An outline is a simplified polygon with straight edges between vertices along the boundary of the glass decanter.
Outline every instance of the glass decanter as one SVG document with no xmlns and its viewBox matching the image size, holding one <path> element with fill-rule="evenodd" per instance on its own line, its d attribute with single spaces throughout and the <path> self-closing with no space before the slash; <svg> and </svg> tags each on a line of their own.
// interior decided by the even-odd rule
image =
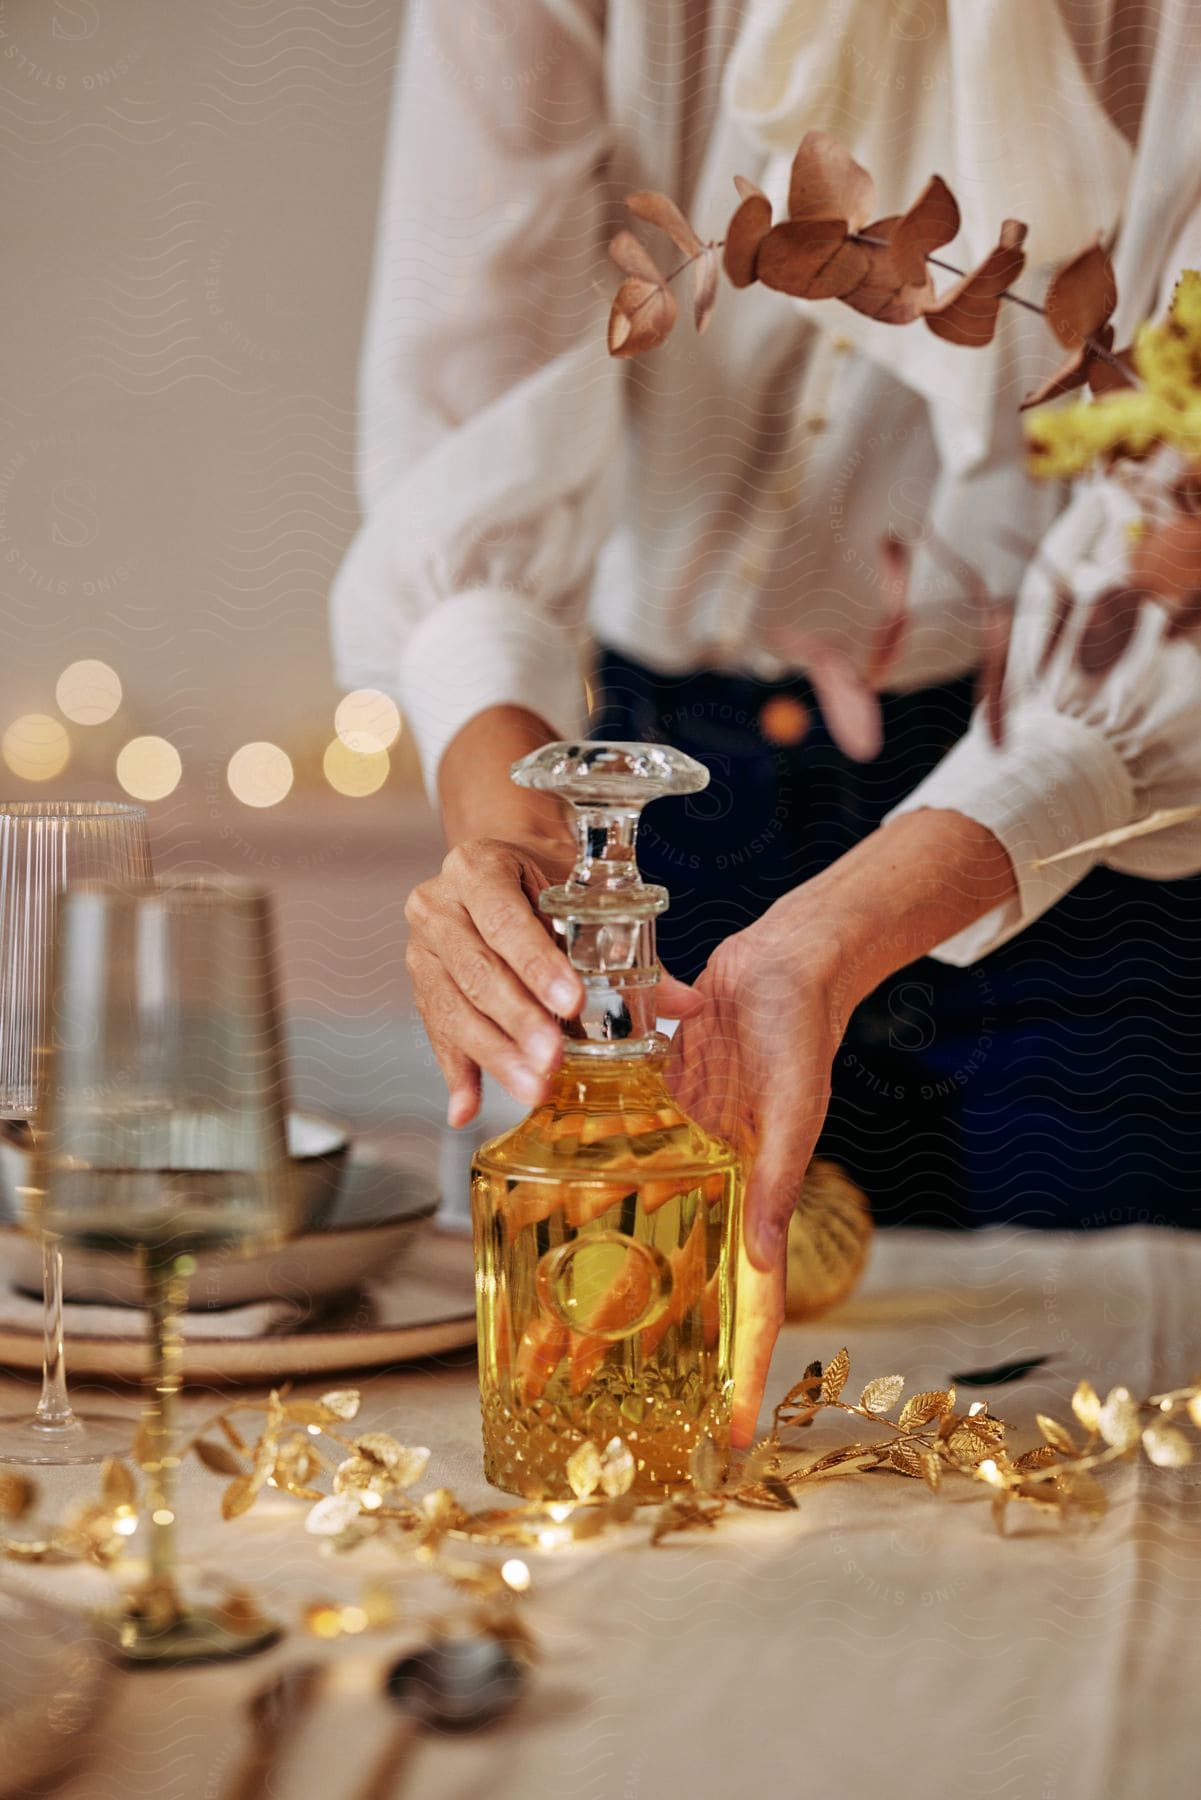
<svg viewBox="0 0 1201 1800">
<path fill-rule="evenodd" d="M 549 744 L 513 766 L 516 784 L 558 794 L 576 808 L 580 853 L 568 881 L 541 893 L 540 906 L 584 984 L 582 1014 L 564 1025 L 565 1055 L 549 1096 L 519 1125 L 482 1147 L 473 1164 L 472 1195 L 485 1470 L 494 1485 L 532 1497 L 571 1498 L 566 1463 L 580 1445 L 622 1439 L 635 1459 L 634 1495 L 655 1496 L 688 1482 L 691 1453 L 707 1437 L 728 1456 L 732 1391 L 734 1287 L 742 1174 L 736 1151 L 681 1113 L 663 1081 L 668 1040 L 655 1031 L 655 918 L 668 904 L 667 890 L 641 881 L 634 849 L 641 808 L 656 797 L 697 792 L 709 781 L 703 765 L 665 746 L 599 743 Z"/>
</svg>

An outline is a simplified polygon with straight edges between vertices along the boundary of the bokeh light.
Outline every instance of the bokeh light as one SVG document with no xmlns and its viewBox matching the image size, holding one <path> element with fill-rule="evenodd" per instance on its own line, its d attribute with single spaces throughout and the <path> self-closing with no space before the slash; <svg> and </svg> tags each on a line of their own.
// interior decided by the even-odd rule
<svg viewBox="0 0 1201 1800">
<path fill-rule="evenodd" d="M 358 689 L 344 696 L 335 712 L 335 727 L 338 738 L 351 751 L 365 755 L 387 750 L 396 740 L 402 728 L 402 722 L 396 703 L 379 689 Z"/>
<path fill-rule="evenodd" d="M 339 738 L 335 738 L 326 749 L 323 760 L 323 768 L 326 779 L 337 792 L 348 797 L 366 797 L 378 791 L 387 780 L 390 769 L 390 758 L 386 749 L 364 754 L 351 749 Z"/>
<path fill-rule="evenodd" d="M 165 739 L 155 736 L 142 736 L 129 741 L 117 755 L 116 772 L 120 785 L 132 798 L 143 801 L 157 801 L 169 796 L 178 785 L 182 772 L 182 763 L 178 751 Z"/>
<path fill-rule="evenodd" d="M 281 802 L 292 788 L 294 775 L 292 761 L 282 748 L 268 741 L 256 741 L 242 746 L 231 757 L 227 767 L 227 782 L 233 795 L 245 805 L 256 808 L 268 808 Z"/>
<path fill-rule="evenodd" d="M 85 659 L 71 663 L 61 674 L 56 685 L 56 701 L 63 715 L 74 723 L 91 726 L 104 723 L 113 717 L 121 704 L 123 691 L 119 676 L 110 666 L 99 660 Z"/>
<path fill-rule="evenodd" d="M 66 768 L 70 758 L 71 746 L 69 736 L 62 722 L 46 714 L 33 713 L 16 718 L 5 730 L 0 747 L 5 765 L 15 775 L 27 781 L 41 781 L 54 778 Z"/>
</svg>

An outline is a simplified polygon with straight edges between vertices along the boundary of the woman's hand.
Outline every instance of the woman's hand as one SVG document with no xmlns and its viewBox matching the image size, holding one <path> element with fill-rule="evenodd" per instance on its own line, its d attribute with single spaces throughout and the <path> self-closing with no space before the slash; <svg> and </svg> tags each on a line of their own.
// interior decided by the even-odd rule
<svg viewBox="0 0 1201 1800">
<path fill-rule="evenodd" d="M 671 1083 L 683 1108 L 707 1127 L 737 1144 L 750 1165 L 743 1214 L 743 1246 L 739 1266 L 735 1377 L 734 1442 L 744 1446 L 751 1441 L 777 1333 L 784 1317 L 787 1228 L 828 1107 L 832 1063 L 845 1026 L 845 984 L 839 983 L 837 957 L 811 920 L 803 925 L 800 894 L 777 904 L 758 923 L 728 939 L 715 952 L 693 991 L 705 1001 L 703 1013 L 683 1023 L 672 1044 Z"/>
<path fill-rule="evenodd" d="M 481 1069 L 494 1076 L 514 1097 L 532 1106 L 544 1096 L 547 1079 L 561 1060 L 562 1040 L 556 1017 L 572 1017 L 583 1003 L 582 981 L 563 952 L 555 944 L 536 910 L 538 893 L 564 874 L 569 862 L 561 843 L 526 845 L 478 837 L 458 844 L 447 855 L 439 873 L 413 890 L 404 908 L 411 930 L 405 958 L 430 1041 L 449 1090 L 448 1121 L 453 1127 L 467 1123 L 479 1108 Z"/>
<path fill-rule="evenodd" d="M 674 1041 L 670 1078 L 681 1105 L 704 1125 L 735 1142 L 749 1160 L 739 1278 L 735 1365 L 734 1442 L 743 1446 L 751 1441 L 784 1308 L 787 1228 L 828 1107 L 832 1063 L 853 1008 L 884 979 L 993 908 L 1010 902 L 1018 890 L 1014 870 L 1002 843 L 983 826 L 957 813 L 930 809 L 902 816 L 881 828 L 821 875 L 775 904 L 761 920 L 720 945 L 695 987 L 704 1011 L 684 1023 Z"/>
<path fill-rule="evenodd" d="M 449 1090 L 448 1123 L 466 1125 L 479 1109 L 481 1069 L 495 1077 L 515 1098 L 531 1107 L 546 1096 L 549 1078 L 562 1060 L 563 1042 L 559 1020 L 579 1013 L 584 991 L 579 974 L 554 942 L 536 907 L 540 891 L 565 877 L 572 864 L 571 846 L 560 839 L 523 844 L 480 837 L 457 844 L 448 854 L 438 875 L 414 888 L 404 909 L 411 929 L 405 959 L 430 1040 Z M 664 977 L 656 997 L 664 1016 L 679 1016 L 700 1006 L 686 985 Z"/>
</svg>

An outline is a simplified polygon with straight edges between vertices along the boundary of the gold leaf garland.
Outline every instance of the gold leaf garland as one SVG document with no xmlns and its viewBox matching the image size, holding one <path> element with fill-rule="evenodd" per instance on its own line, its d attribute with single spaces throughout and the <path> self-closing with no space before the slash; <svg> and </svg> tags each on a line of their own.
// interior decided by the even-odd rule
<svg viewBox="0 0 1201 1800">
<path fill-rule="evenodd" d="M 1035 1415 L 1042 1442 L 1020 1452 L 1011 1447 L 1009 1426 L 979 1398 L 960 1410 L 954 1388 L 923 1390 L 909 1397 L 895 1420 L 888 1416 L 901 1401 L 904 1377 L 889 1374 L 868 1380 L 855 1404 L 843 1399 L 851 1373 L 845 1347 L 827 1363 L 811 1362 L 773 1411 L 771 1429 L 722 1477 L 722 1457 L 712 1438 L 701 1438 L 690 1460 L 690 1483 L 660 1502 L 637 1504 L 629 1493 L 635 1474 L 634 1454 L 620 1438 L 579 1445 L 566 1466 L 572 1501 L 536 1499 L 474 1512 L 443 1486 L 415 1496 L 431 1453 L 381 1432 L 347 1433 L 361 1406 L 357 1390 L 336 1390 L 316 1400 L 291 1398 L 287 1388 L 271 1392 L 266 1402 L 241 1402 L 208 1420 L 183 1448 L 226 1482 L 220 1509 L 229 1521 L 249 1512 L 265 1487 L 289 1493 L 306 1503 L 305 1529 L 335 1554 L 370 1540 L 388 1542 L 469 1601 L 478 1628 L 514 1636 L 514 1606 L 532 1583 L 527 1565 L 510 1556 L 498 1566 L 451 1554 L 451 1545 L 556 1550 L 649 1517 L 648 1542 L 657 1547 L 687 1531 L 712 1531 L 730 1506 L 779 1513 L 797 1508 L 799 1491 L 827 1479 L 878 1472 L 924 1483 L 936 1496 L 958 1478 L 989 1489 L 991 1519 L 1001 1533 L 1015 1504 L 1065 1521 L 1095 1521 L 1107 1508 L 1097 1469 L 1142 1455 L 1152 1468 L 1179 1469 L 1194 1460 L 1194 1445 L 1183 1426 L 1201 1430 L 1201 1381 L 1137 1401 L 1124 1385 L 1114 1385 L 1103 1400 L 1087 1379 L 1078 1383 L 1069 1405 L 1077 1429 L 1047 1414 Z M 130 1466 L 110 1458 L 101 1471 L 100 1494 L 38 1538 L 0 1537 L 0 1553 L 20 1562 L 87 1560 L 115 1574 L 138 1524 L 141 1496 Z M 392 1594 L 377 1583 L 357 1605 L 314 1600 L 303 1610 L 305 1629 L 326 1638 L 392 1623 L 399 1615 Z M 812 1452 L 796 1442 L 821 1412 L 842 1413 L 884 1434 Z M 0 1510 L 11 1523 L 26 1519 L 37 1502 L 33 1483 L 8 1473 L 0 1483 Z M 263 1429 L 251 1443 L 230 1415 L 261 1413 Z"/>
</svg>

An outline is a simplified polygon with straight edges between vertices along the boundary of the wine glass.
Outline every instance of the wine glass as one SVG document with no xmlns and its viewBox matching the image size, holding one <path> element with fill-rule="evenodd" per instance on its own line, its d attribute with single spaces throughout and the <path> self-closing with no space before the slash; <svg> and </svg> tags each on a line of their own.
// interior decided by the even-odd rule
<svg viewBox="0 0 1201 1800">
<path fill-rule="evenodd" d="M 23 1154 L 37 1134 L 37 1089 L 47 1052 L 48 965 L 57 912 L 66 887 L 83 880 L 145 881 L 151 872 L 145 808 L 118 803 L 38 802 L 0 803 L 0 1133 Z M 128 1446 L 128 1426 L 124 1419 L 73 1411 L 67 1394 L 63 1334 L 63 1272 L 61 1248 L 54 1235 L 43 1236 L 44 1349 L 42 1391 L 33 1417 L 0 1420 L 0 1461 L 40 1464 L 92 1463 Z"/>
<path fill-rule="evenodd" d="M 31 1189 L 33 1221 L 73 1242 L 140 1258 L 152 1353 L 140 1442 L 147 1487 L 149 1575 L 112 1624 L 116 1645 L 131 1662 L 184 1661 L 247 1653 L 275 1640 L 279 1629 L 261 1618 L 239 1628 L 221 1615 L 185 1601 L 177 1578 L 174 1483 L 177 1461 L 175 1417 L 182 1358 L 180 1318 L 196 1253 L 216 1246 L 246 1253 L 275 1243 L 299 1228 L 299 1197 L 286 1142 L 286 1088 L 268 895 L 261 888 L 236 882 L 184 880 L 127 889 L 92 884 L 72 889 L 62 907 L 53 980 L 54 1045 Z"/>
</svg>

